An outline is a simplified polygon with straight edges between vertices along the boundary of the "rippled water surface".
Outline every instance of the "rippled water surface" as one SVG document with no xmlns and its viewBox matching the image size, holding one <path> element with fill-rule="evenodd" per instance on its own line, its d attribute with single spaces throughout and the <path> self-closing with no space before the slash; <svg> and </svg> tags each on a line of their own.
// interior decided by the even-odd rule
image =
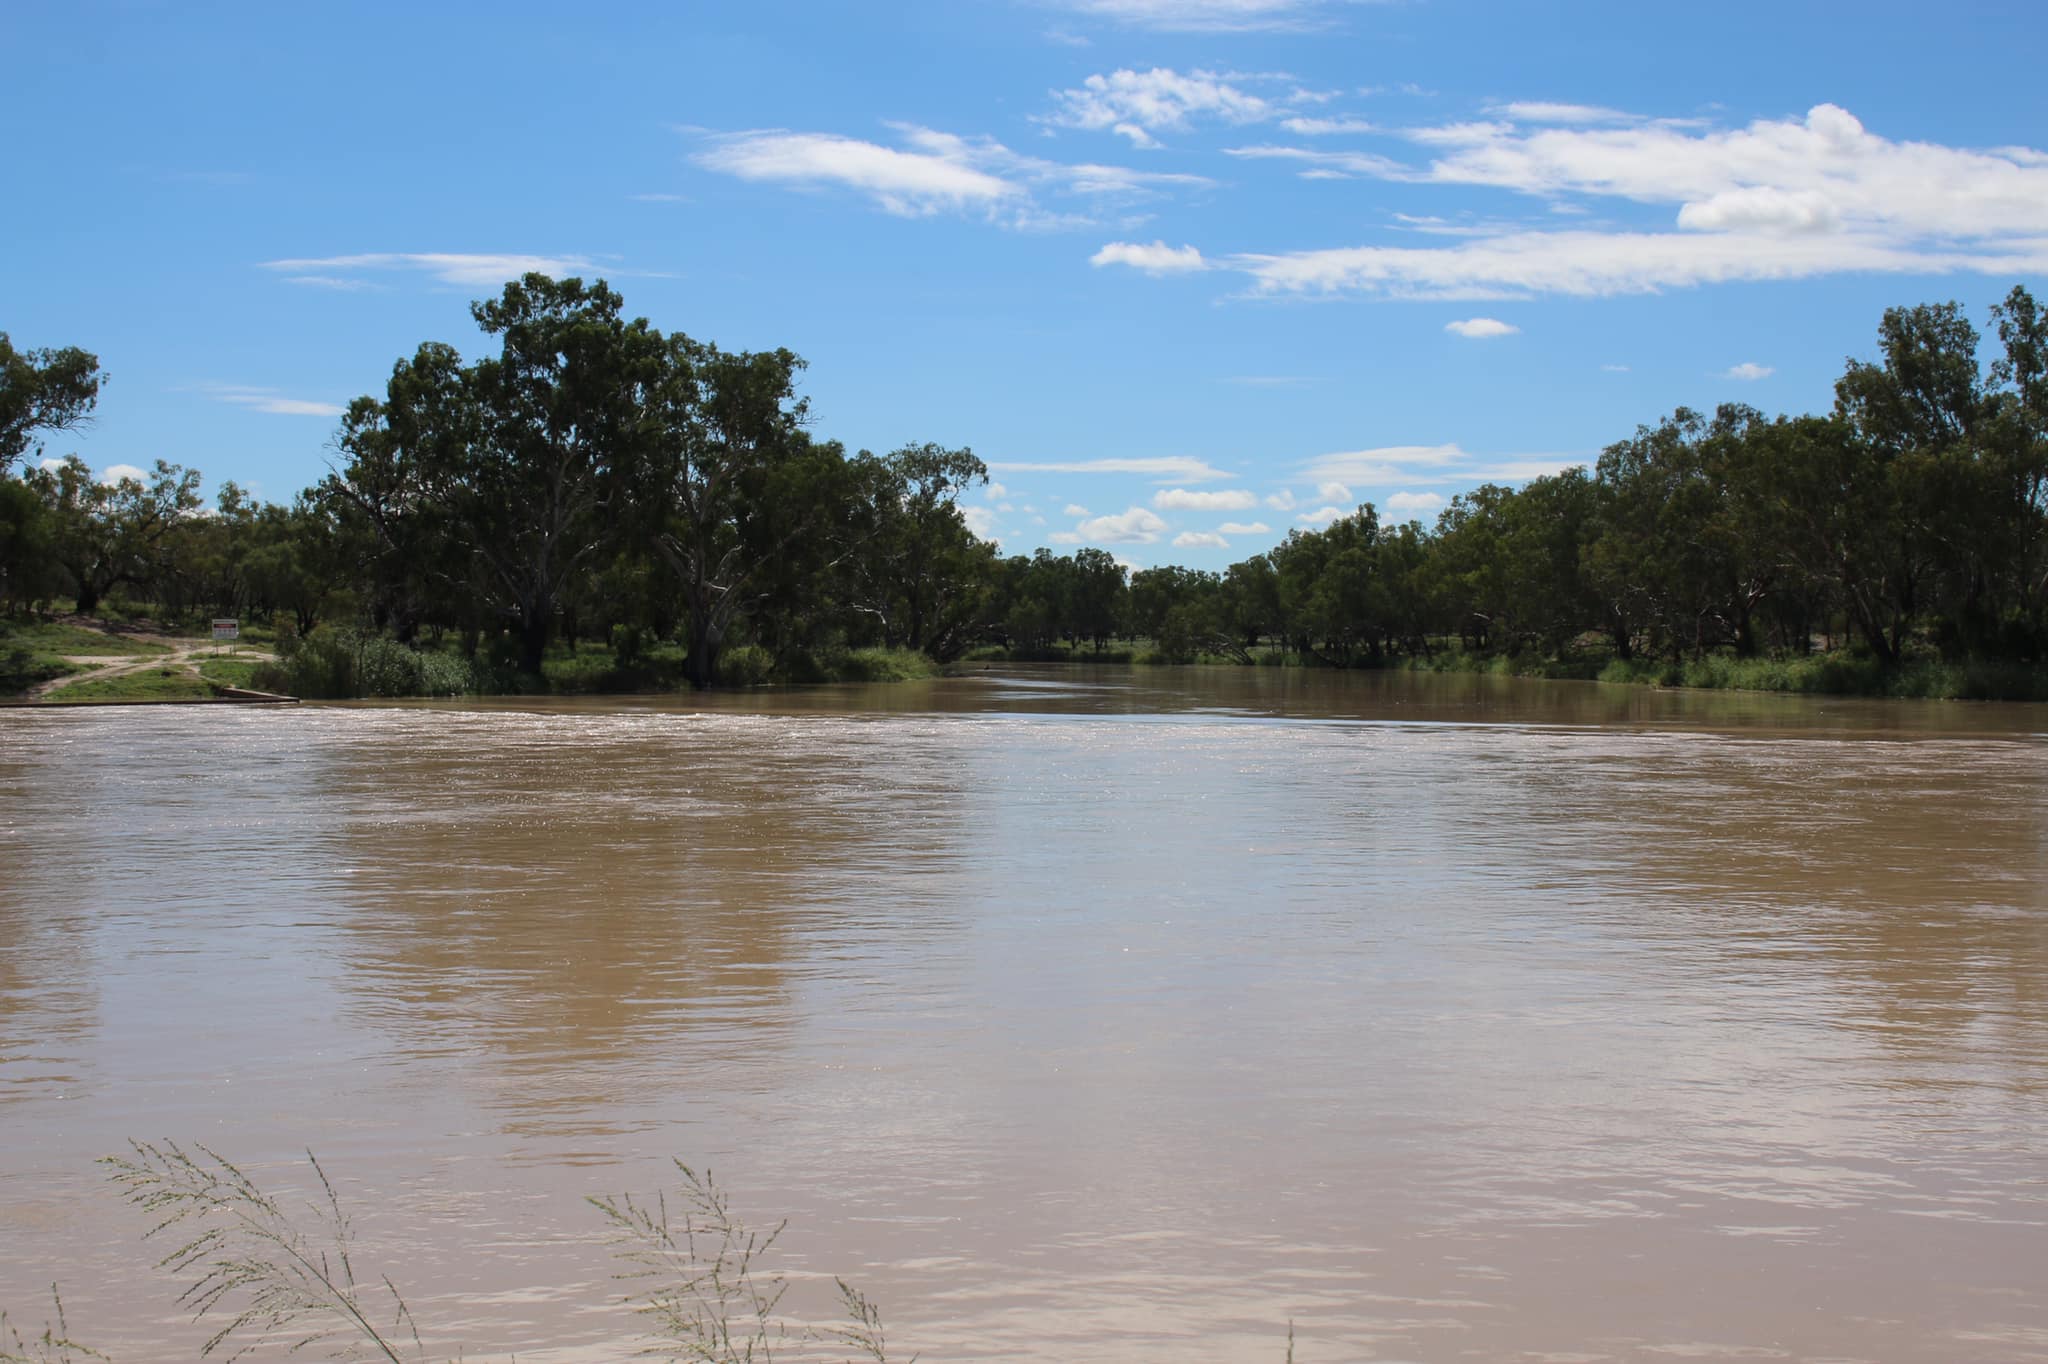
<svg viewBox="0 0 2048 1364">
<path fill-rule="evenodd" d="M 0 713 L 0 1304 L 33 1321 L 57 1278 L 76 1334 L 127 1361 L 194 1357 L 200 1339 L 93 1159 L 137 1135 L 206 1142 L 280 1188 L 303 1188 L 311 1146 L 356 1214 L 361 1259 L 400 1283 L 440 1356 L 576 1361 L 624 1357 L 636 1332 L 587 1195 L 672 1186 L 671 1156 L 712 1167 L 742 1213 L 790 1223 L 778 1249 L 797 1311 L 824 1314 L 836 1272 L 882 1303 L 894 1342 L 928 1360 L 1279 1361 L 1293 1321 L 1298 1360 L 2048 1360 L 2048 714 L 2036 709 L 1713 697 L 1466 679 L 1154 670 L 990 673 L 929 684 L 701 701 L 263 709 L 208 707 Z"/>
</svg>

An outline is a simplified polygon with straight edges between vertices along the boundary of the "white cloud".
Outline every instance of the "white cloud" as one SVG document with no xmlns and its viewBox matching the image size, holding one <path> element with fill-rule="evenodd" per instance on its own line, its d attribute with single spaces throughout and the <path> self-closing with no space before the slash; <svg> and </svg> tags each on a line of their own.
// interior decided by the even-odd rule
<svg viewBox="0 0 2048 1364">
<path fill-rule="evenodd" d="M 1268 495 L 1263 499 L 1266 505 L 1274 509 L 1284 511 L 1291 510 L 1298 504 L 1291 490 L 1283 488 L 1277 492 Z"/>
<path fill-rule="evenodd" d="M 1332 502 L 1353 502 L 1353 494 L 1350 488 L 1340 481 L 1325 481 L 1318 486 L 1316 496 L 1320 499 Z"/>
<path fill-rule="evenodd" d="M 972 533 L 982 539 L 997 539 L 995 513 L 986 507 L 977 505 L 961 505 L 960 510 L 963 522 Z"/>
<path fill-rule="evenodd" d="M 1520 122 L 1576 125 L 1599 124 L 1631 124 L 1648 121 L 1640 116 L 1599 106 L 1545 101 L 1518 101 L 1489 107 L 1490 111 Z"/>
<path fill-rule="evenodd" d="M 1225 149 L 1226 155 L 1242 159 L 1273 159 L 1300 162 L 1310 168 L 1300 173 L 1308 179 L 1346 179 L 1358 177 L 1389 179 L 1406 179 L 1412 174 L 1411 167 L 1382 155 L 1358 152 L 1332 152 L 1286 146 L 1255 145 Z"/>
<path fill-rule="evenodd" d="M 1742 381 L 1757 381 L 1768 377 L 1775 372 L 1774 367 L 1764 365 L 1754 362 L 1746 362 L 1736 365 L 1723 372 L 1722 377 Z"/>
<path fill-rule="evenodd" d="M 1141 507 L 1130 507 L 1123 513 L 1098 517 L 1083 521 L 1074 529 L 1084 540 L 1104 544 L 1138 543 L 1153 544 L 1168 527 L 1166 522 L 1148 509 Z"/>
<path fill-rule="evenodd" d="M 1328 505 L 1314 510 L 1302 513 L 1296 517 L 1297 521 L 1310 526 L 1324 526 L 1351 514 L 1352 509 L 1332 505 Z"/>
<path fill-rule="evenodd" d="M 1205 532 L 1186 531 L 1176 535 L 1172 542 L 1173 546 L 1184 548 L 1206 548 L 1227 549 L 1230 543 L 1220 534 Z"/>
<path fill-rule="evenodd" d="M 1089 512 L 1087 508 L 1077 503 L 1069 503 L 1063 508 L 1062 515 L 1074 518 L 1080 518 L 1088 516 Z"/>
<path fill-rule="evenodd" d="M 1157 483 L 1206 482 L 1233 476 L 1193 457 L 1173 456 L 1136 458 L 1106 458 L 1078 461 L 1035 462 L 1001 461 L 991 463 L 993 469 L 1023 473 L 1127 474 L 1153 477 Z"/>
<path fill-rule="evenodd" d="M 1464 471 L 1466 476 L 1476 481 L 1517 483 L 1540 477 L 1552 476 L 1571 468 L 1587 466 L 1591 461 L 1584 455 L 1537 455 L 1512 458 L 1474 466 Z"/>
<path fill-rule="evenodd" d="M 1218 526 L 1219 532 L 1226 535 L 1234 534 L 1251 535 L 1270 533 L 1270 528 L 1266 523 L 1255 521 L 1250 523 L 1234 522 L 1225 522 Z"/>
<path fill-rule="evenodd" d="M 1614 364 L 1610 363 L 1601 365 L 1602 371 L 1613 373 L 1626 373 L 1631 372 L 1631 367 L 1625 364 Z"/>
<path fill-rule="evenodd" d="M 903 216 L 922 216 L 940 211 L 999 205 L 1024 195 L 1023 187 L 959 158 L 930 152 L 907 152 L 836 134 L 779 132 L 749 132 L 727 135 L 692 159 L 701 167 L 747 180 L 813 186 L 834 184 L 867 193 L 886 211 Z"/>
<path fill-rule="evenodd" d="M 1436 471 L 1465 464 L 1469 458 L 1455 443 L 1433 446 L 1392 446 L 1326 454 L 1307 461 L 1300 468 L 1300 476 L 1323 484 L 1317 495 L 1327 500 L 1336 500 L 1328 485 L 1354 486 L 1433 481 L 1442 475 Z"/>
<path fill-rule="evenodd" d="M 263 262 L 263 268 L 286 273 L 288 282 L 327 288 L 355 288 L 363 283 L 336 272 L 371 273 L 399 271 L 423 272 L 446 284 L 470 287 L 492 287 L 534 272 L 558 278 L 589 274 L 599 268 L 589 257 L 474 253 L 364 253 L 320 258 L 290 258 Z"/>
<path fill-rule="evenodd" d="M 1083 537 L 1076 532 L 1060 531 L 1048 534 L 1046 538 L 1050 543 L 1066 545 L 1071 544 L 1079 544 L 1083 542 Z"/>
<path fill-rule="evenodd" d="M 1238 32 L 1261 30 L 1296 30 L 1310 25 L 1321 0 L 1053 0 L 1062 7 L 1086 15 L 1159 31 Z"/>
<path fill-rule="evenodd" d="M 1081 87 L 1052 92 L 1057 110 L 1042 121 L 1058 126 L 1094 131 L 1109 130 L 1127 138 L 1140 147 L 1156 146 L 1154 132 L 1186 129 L 1196 117 L 1211 117 L 1233 125 L 1267 120 L 1277 112 L 1274 104 L 1231 83 L 1232 78 L 1202 69 L 1183 74 L 1165 67 L 1144 71 L 1126 69 L 1087 77 Z"/>
<path fill-rule="evenodd" d="M 748 181 L 806 189 L 841 188 L 864 194 L 887 213 L 917 218 L 943 212 L 981 216 L 1017 228 L 1080 226 L 1093 220 L 1053 214 L 1036 203 L 1035 190 L 1109 201 L 1153 195 L 1171 187 L 1204 187 L 1213 183 L 1198 175 L 1141 171 L 1091 163 L 1066 164 L 1020 154 L 989 137 L 970 138 L 909 124 L 892 124 L 905 147 L 896 148 L 838 134 L 765 130 L 710 135 L 711 145 L 691 158 L 702 168 Z"/>
<path fill-rule="evenodd" d="M 1513 325 L 1497 319 L 1483 316 L 1451 321 L 1445 325 L 1444 331 L 1469 339 L 1481 339 L 1501 337 L 1518 333 L 1520 329 Z"/>
<path fill-rule="evenodd" d="M 1371 122 L 1353 117 L 1322 118 L 1298 116 L 1284 119 L 1279 126 L 1286 130 L 1302 136 L 1322 136 L 1364 134 L 1375 134 L 1383 131 L 1379 126 Z"/>
<path fill-rule="evenodd" d="M 1171 249 L 1160 239 L 1151 244 L 1116 242 L 1108 243 L 1090 257 L 1090 265 L 1097 267 L 1114 264 L 1126 265 L 1154 276 L 1198 272 L 1209 267 L 1199 251 L 1191 245 Z"/>
<path fill-rule="evenodd" d="M 1152 499 L 1154 507 L 1161 509 L 1212 511 L 1228 511 L 1248 509 L 1256 505 L 1256 496 L 1247 490 L 1194 491 L 1178 488 L 1157 492 Z"/>
<path fill-rule="evenodd" d="M 1387 510 L 1403 517 L 1412 517 L 1433 514 L 1441 510 L 1446 500 L 1439 494 L 1432 492 L 1419 493 L 1402 491 L 1393 494 L 1386 501 Z"/>
<path fill-rule="evenodd" d="M 984 485 L 982 494 L 985 500 L 994 501 L 1008 496 L 1008 489 L 1003 483 L 991 481 Z"/>
<path fill-rule="evenodd" d="M 1359 294 L 1376 297 L 1520 298 L 1546 294 L 1600 296 L 1736 281 L 1791 279 L 1846 272 L 2034 274 L 2048 269 L 2048 155 L 2026 148 L 1969 149 L 1882 138 L 1838 106 L 1821 104 L 1801 118 L 1757 120 L 1740 129 L 1704 129 L 1681 122 L 1642 120 L 1581 106 L 1506 105 L 1521 118 L 1576 119 L 1567 125 L 1526 127 L 1509 121 L 1455 123 L 1408 130 L 1410 140 L 1439 150 L 1438 158 L 1421 167 L 1371 155 L 1285 147 L 1232 148 L 1234 156 L 1291 159 L 1324 175 L 1373 177 L 1410 183 L 1491 187 L 1542 198 L 1553 208 L 1583 209 L 1579 200 L 1622 200 L 1669 209 L 1674 230 L 1606 229 L 1532 230 L 1512 223 L 1488 227 L 1458 245 L 1435 247 L 1364 246 L 1239 256 L 1222 263 L 1248 273 L 1262 294 Z"/>
<path fill-rule="evenodd" d="M 329 402 L 283 397 L 275 389 L 227 385 L 203 385 L 197 390 L 213 400 L 245 407 L 267 414 L 332 417 L 340 415 L 344 410 L 343 406 Z"/>
<path fill-rule="evenodd" d="M 125 481 L 147 482 L 149 476 L 145 470 L 129 464 L 117 463 L 106 467 L 101 471 L 98 481 L 103 486 L 113 487 Z"/>
</svg>

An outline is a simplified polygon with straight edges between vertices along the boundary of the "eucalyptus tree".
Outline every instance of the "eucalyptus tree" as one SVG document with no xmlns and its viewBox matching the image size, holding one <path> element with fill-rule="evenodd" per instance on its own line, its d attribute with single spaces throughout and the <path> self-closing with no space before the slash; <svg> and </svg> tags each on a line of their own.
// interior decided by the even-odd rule
<svg viewBox="0 0 2048 1364">
<path fill-rule="evenodd" d="M 872 620 L 888 645 L 924 650 L 941 659 L 956 655 L 969 643 L 991 589 L 995 548 L 971 534 L 958 504 L 965 491 L 987 483 L 986 465 L 968 449 L 925 443 L 905 446 L 882 458 L 863 452 L 855 462 L 857 487 L 854 515 L 865 519 L 858 548 L 845 564 L 852 609 Z"/>
<path fill-rule="evenodd" d="M 29 478 L 53 521 L 52 552 L 55 563 L 64 571 L 79 614 L 93 614 L 109 591 L 118 586 L 146 584 L 158 567 L 160 550 L 181 522 L 200 509 L 199 472 L 160 460 L 143 477 L 125 476 L 108 483 L 96 478 L 84 462 L 72 454 L 54 467 L 30 471 Z"/>
<path fill-rule="evenodd" d="M 97 356 L 76 347 L 18 351 L 5 332 L 0 332 L 0 477 L 18 460 L 32 459 L 41 449 L 34 441 L 38 431 L 75 431 L 89 422 L 104 378 Z"/>
<path fill-rule="evenodd" d="M 352 506 L 379 537 L 386 585 L 422 578 L 516 632 L 521 668 L 537 672 L 559 607 L 574 580 L 600 561 L 633 507 L 650 449 L 646 419 L 651 394 L 665 376 L 666 342 L 644 319 L 624 320 L 621 297 L 604 284 L 530 274 L 470 309 L 481 330 L 500 340 L 500 352 L 465 366 L 454 348 L 431 342 L 395 366 L 383 399 L 359 398 L 346 413 L 337 443 L 349 462 L 327 488 Z"/>
</svg>

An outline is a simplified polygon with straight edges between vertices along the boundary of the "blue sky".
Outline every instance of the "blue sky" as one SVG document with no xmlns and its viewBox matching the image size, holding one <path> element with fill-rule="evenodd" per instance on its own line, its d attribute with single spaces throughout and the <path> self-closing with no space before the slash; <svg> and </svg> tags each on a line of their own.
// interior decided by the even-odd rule
<svg viewBox="0 0 2048 1364">
<path fill-rule="evenodd" d="M 1885 306 L 1957 298 L 1976 320 L 2017 281 L 2041 293 L 2048 270 L 2048 7 L 2037 4 L 1581 4 L 1460 0 L 966 0 L 902 5 L 370 6 L 12 4 L 0 9 L 9 146 L 0 324 L 19 346 L 87 346 L 111 375 L 92 431 L 51 445 L 105 468 L 169 459 L 283 500 L 324 473 L 337 410 L 427 339 L 479 349 L 466 304 L 523 267 L 606 276 L 653 323 L 736 349 L 786 346 L 803 356 L 816 433 L 879 452 L 926 439 L 975 448 L 999 485 L 970 499 L 972 522 L 1013 552 L 1098 543 L 1132 563 L 1221 567 L 1364 500 L 1424 521 L 1459 490 L 1575 464 L 1677 406 L 1744 400 L 1772 412 L 1825 409 L 1845 355 L 1868 355 Z"/>
</svg>

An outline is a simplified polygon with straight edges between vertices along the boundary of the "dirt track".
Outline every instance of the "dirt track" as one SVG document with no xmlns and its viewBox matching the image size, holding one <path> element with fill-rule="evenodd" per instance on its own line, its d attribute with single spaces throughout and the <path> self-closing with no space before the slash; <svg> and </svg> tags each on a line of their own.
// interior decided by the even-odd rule
<svg viewBox="0 0 2048 1364">
<path fill-rule="evenodd" d="M 197 641 L 148 633 L 118 633 L 102 630 L 110 639 L 135 641 L 147 645 L 158 645 L 168 649 L 167 653 L 121 656 L 95 655 L 60 655 L 66 662 L 82 666 L 84 671 L 71 673 L 36 684 L 26 694 L 28 700 L 41 700 L 53 692 L 76 683 L 112 678 L 162 667 L 179 669 L 198 677 L 198 659 L 217 653 L 223 646 L 211 641 Z M 269 651 L 240 649 L 235 657 L 269 662 L 274 656 Z M 97 628 L 82 620 L 72 620 L 72 624 L 89 629 Z"/>
</svg>

